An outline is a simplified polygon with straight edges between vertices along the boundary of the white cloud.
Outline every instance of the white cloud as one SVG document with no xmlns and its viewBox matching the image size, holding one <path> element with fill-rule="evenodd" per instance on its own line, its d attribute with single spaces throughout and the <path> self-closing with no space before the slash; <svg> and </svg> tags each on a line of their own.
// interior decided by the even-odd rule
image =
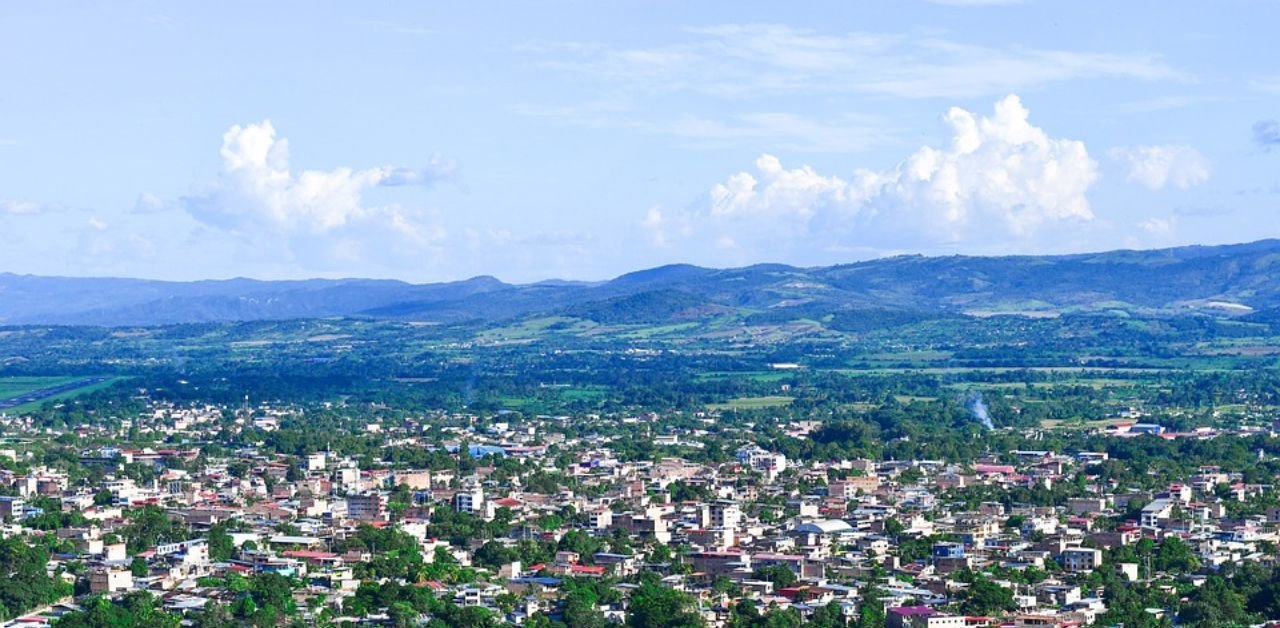
<svg viewBox="0 0 1280 628">
<path fill-rule="evenodd" d="M 1207 181 L 1210 176 L 1210 166 L 1207 158 L 1189 145 L 1163 145 L 1118 147 L 1110 151 L 1112 158 L 1122 162 L 1128 167 L 1128 180 L 1142 185 L 1153 190 L 1158 190 L 1170 185 L 1183 190 Z"/>
<path fill-rule="evenodd" d="M 1145 232 L 1154 236 L 1168 237 L 1173 235 L 1176 221 L 1174 218 L 1154 218 L 1154 217 L 1138 223 L 1138 227 Z"/>
<path fill-rule="evenodd" d="M 153 194 L 144 192 L 138 196 L 130 213 L 141 214 L 154 214 L 168 211 L 177 207 L 174 203 L 166 201 Z"/>
<path fill-rule="evenodd" d="M 37 202 L 7 199 L 0 199 L 0 214 L 11 215 L 31 215 L 43 213 L 49 210 L 50 206 L 46 204 Z"/>
<path fill-rule="evenodd" d="M 731 24 L 689 30 L 687 41 L 662 46 L 623 48 L 602 44 L 573 43 L 544 45 L 534 51 L 549 56 L 546 67 L 575 73 L 641 94 L 683 91 L 735 98 L 750 95 L 861 93 L 913 98 L 928 97 L 965 98 L 1003 93 L 1056 82 L 1081 79 L 1181 80 L 1187 77 L 1153 54 L 1093 52 L 1017 47 L 993 47 L 968 44 L 931 36 L 867 33 L 827 34 L 776 24 Z"/>
<path fill-rule="evenodd" d="M 845 113 L 821 119 L 785 111 L 763 111 L 729 114 L 718 117 L 687 113 L 666 117 L 649 117 L 644 107 L 624 99 L 589 101 L 577 106 L 541 106 L 525 104 L 514 108 L 515 113 L 591 128 L 611 127 L 673 138 L 681 145 L 693 148 L 713 148 L 766 145 L 780 149 L 814 152 L 846 152 L 862 150 L 885 141 L 896 132 L 882 117 Z"/>
<path fill-rule="evenodd" d="M 172 203 L 145 193 L 137 199 L 131 213 L 158 215 L 174 208 L 230 237 L 251 250 L 273 251 L 274 263 L 308 272 L 384 272 L 438 257 L 444 230 L 428 212 L 396 204 L 366 203 L 366 195 L 376 188 L 432 184 L 452 174 L 453 163 L 433 156 L 422 169 L 388 166 L 363 169 L 340 167 L 329 170 L 293 170 L 290 165 L 288 140 L 278 137 L 270 120 L 259 123 L 231 127 L 223 136 L 221 150 L 222 167 L 216 179 Z"/>
<path fill-rule="evenodd" d="M 264 229 L 285 233 L 309 232 L 320 233 L 332 231 L 354 222 L 373 221 L 401 230 L 414 231 L 409 218 L 396 208 L 369 207 L 362 203 L 362 195 L 373 187 L 433 183 L 450 172 L 453 165 L 436 159 L 428 168 L 417 170 L 390 166 L 359 170 L 343 167 L 327 171 L 305 170 L 295 173 L 290 169 L 288 141 L 278 137 L 270 120 L 257 124 L 231 127 L 224 135 L 221 150 L 223 168 L 216 182 L 197 193 L 182 199 L 181 204 L 194 218 L 211 225 L 235 230 Z M 158 204 L 144 197 L 141 206 L 153 208 Z"/>
<path fill-rule="evenodd" d="M 664 218 L 661 209 L 656 206 L 651 208 L 647 211 L 645 219 L 641 223 L 642 227 L 649 231 L 652 243 L 656 246 L 662 247 L 666 245 L 667 239 L 663 229 Z"/>
<path fill-rule="evenodd" d="M 1118 104 L 1113 108 L 1119 112 L 1128 114 L 1139 113 L 1147 113 L 1180 109 L 1221 102 L 1227 99 L 1222 95 L 1168 95 L 1159 97 L 1137 100 Z"/>
<path fill-rule="evenodd" d="M 640 128 L 674 137 L 693 147 L 706 148 L 741 145 L 757 145 L 766 144 L 781 149 L 817 152 L 847 152 L 865 149 L 886 139 L 892 132 L 883 121 L 864 116 L 845 114 L 824 121 L 788 112 L 753 112 L 728 116 L 724 119 L 714 119 L 692 114 L 682 115 L 674 119 L 643 124 Z"/>
<path fill-rule="evenodd" d="M 711 190 L 711 215 L 721 217 L 749 214 L 769 214 L 792 217 L 807 220 L 824 207 L 856 207 L 870 196 L 877 182 L 876 174 L 862 173 L 852 182 L 834 176 L 828 177 L 820 175 L 807 165 L 787 171 L 777 157 L 765 153 L 755 161 L 756 173 L 740 172 L 729 177 L 726 182 L 715 185 Z"/>
<path fill-rule="evenodd" d="M 996 6 L 1021 4 L 1023 0 L 926 0 L 933 4 L 963 7 L 975 7 Z"/>
<path fill-rule="evenodd" d="M 949 147 L 922 147 L 893 169 L 884 171 L 860 170 L 847 177 L 822 175 L 807 166 L 788 169 L 773 155 L 763 155 L 756 161 L 754 171 L 739 172 L 711 189 L 706 228 L 734 231 L 740 243 L 744 231 L 758 239 L 792 238 L 801 246 L 845 247 L 862 243 L 885 246 L 970 242 L 992 243 L 1037 236 L 1045 225 L 1088 222 L 1094 218 L 1086 195 L 1099 174 L 1082 141 L 1053 138 L 1029 122 L 1029 112 L 1015 95 L 997 102 L 993 116 L 982 117 L 955 107 L 944 116 L 953 133 Z"/>
<path fill-rule="evenodd" d="M 639 226 L 648 233 L 652 244 L 657 247 L 666 247 L 672 240 L 689 238 L 693 233 L 695 217 L 688 211 L 679 211 L 665 210 L 657 205 L 648 209 L 644 218 L 639 222 Z"/>
<path fill-rule="evenodd" d="M 1250 81 L 1249 86 L 1254 90 L 1271 94 L 1280 94 L 1280 75 L 1276 76 L 1267 76 L 1254 79 Z"/>
</svg>

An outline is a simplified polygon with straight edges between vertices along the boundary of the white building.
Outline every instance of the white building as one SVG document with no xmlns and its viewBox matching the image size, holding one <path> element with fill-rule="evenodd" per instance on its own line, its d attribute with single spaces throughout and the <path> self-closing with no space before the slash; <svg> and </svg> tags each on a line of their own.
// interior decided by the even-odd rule
<svg viewBox="0 0 1280 628">
<path fill-rule="evenodd" d="M 480 511 L 484 504 L 484 495 L 482 487 L 477 486 L 462 490 L 455 494 L 453 501 L 453 506 L 456 511 L 463 512 L 475 513 Z"/>
<path fill-rule="evenodd" d="M 1153 501 L 1143 508 L 1141 514 L 1141 526 L 1148 528 L 1160 527 L 1162 523 L 1167 520 L 1172 516 L 1173 504 L 1170 500 L 1162 499 L 1158 499 Z"/>
<path fill-rule="evenodd" d="M 1103 560 L 1101 550 L 1093 548 L 1078 547 L 1065 549 L 1060 555 L 1060 559 L 1063 569 L 1069 572 L 1089 572 L 1100 566 Z"/>
<path fill-rule="evenodd" d="M 132 590 L 134 586 L 132 572 L 128 569 L 120 569 L 103 567 L 90 571 L 90 592 L 95 593 L 109 593 Z"/>
<path fill-rule="evenodd" d="M 722 529 L 735 530 L 741 522 L 742 518 L 742 512 L 737 502 L 726 500 L 719 500 L 712 503 L 708 506 L 710 513 L 710 527 L 716 529 Z"/>
<path fill-rule="evenodd" d="M 764 472 L 772 480 L 787 469 L 787 460 L 784 454 L 770 452 L 759 447 L 751 446 L 740 448 L 736 453 L 737 461 L 743 465 L 756 470 Z"/>
</svg>

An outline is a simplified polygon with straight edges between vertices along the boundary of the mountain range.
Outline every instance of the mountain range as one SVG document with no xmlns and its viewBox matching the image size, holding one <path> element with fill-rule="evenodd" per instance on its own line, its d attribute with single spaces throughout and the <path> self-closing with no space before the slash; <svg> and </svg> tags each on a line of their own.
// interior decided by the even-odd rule
<svg viewBox="0 0 1280 628">
<path fill-rule="evenodd" d="M 1050 316 L 1077 313 L 1107 313 L 1162 316 L 1201 314 L 1226 316 L 1273 315 L 1280 310 L 1280 239 L 1241 244 L 1048 256 L 901 256 L 834 266 L 802 268 L 772 263 L 724 270 L 676 264 L 634 272 L 603 282 L 549 281 L 518 286 L 485 276 L 455 282 L 427 284 L 365 279 L 273 281 L 242 279 L 178 282 L 133 279 L 46 277 L 0 273 L 0 324 L 134 326 L 184 323 L 338 317 L 362 317 L 434 322 L 495 321 L 535 315 L 565 315 L 609 323 L 650 323 L 686 320 L 733 311 L 783 320 L 874 310 L 884 315 L 909 317 L 952 314 Z"/>
</svg>

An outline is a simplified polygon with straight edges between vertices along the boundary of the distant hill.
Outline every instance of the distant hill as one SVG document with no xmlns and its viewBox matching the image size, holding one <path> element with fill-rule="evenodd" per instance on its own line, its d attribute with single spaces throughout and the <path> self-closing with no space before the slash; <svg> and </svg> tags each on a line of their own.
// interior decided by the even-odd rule
<svg viewBox="0 0 1280 628">
<path fill-rule="evenodd" d="M 606 282 L 549 281 L 515 286 L 488 276 L 447 283 L 417 285 L 396 281 L 355 279 L 343 280 L 263 281 L 237 279 L 222 281 L 168 282 L 129 279 L 40 277 L 0 273 L 0 325 L 51 324 L 120 326 L 345 316 L 444 322 L 471 320 L 493 321 L 533 315 L 573 316 L 603 323 L 674 322 L 736 310 L 759 321 L 826 317 L 836 325 L 859 326 L 862 312 L 876 320 L 911 320 L 932 316 L 1008 314 L 1042 316 L 1094 312 L 1165 316 L 1191 314 L 1272 317 L 1280 310 L 1280 240 L 1268 240 L 1244 244 L 1055 256 L 949 257 L 903 256 L 829 267 L 801 268 L 771 264 L 724 270 L 676 264 L 634 272 Z"/>
</svg>

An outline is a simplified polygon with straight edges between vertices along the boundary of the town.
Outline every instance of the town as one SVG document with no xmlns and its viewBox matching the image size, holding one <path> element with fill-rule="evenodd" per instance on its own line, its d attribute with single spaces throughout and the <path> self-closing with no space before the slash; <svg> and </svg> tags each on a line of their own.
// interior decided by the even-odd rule
<svg viewBox="0 0 1280 628">
<path fill-rule="evenodd" d="M 665 427 L 660 414 L 570 417 L 444 413 L 365 422 L 343 419 L 342 428 L 284 436 L 317 418 L 292 406 L 188 404 L 154 401 L 138 390 L 135 416 L 54 429 L 21 415 L 5 416 L 0 475 L 1 561 L 21 578 L 0 583 L 0 603 L 13 611 L 7 626 L 75 625 L 105 619 L 94 613 L 125 613 L 131 623 L 150 613 L 197 626 L 299 622 L 315 625 L 497 625 L 881 626 L 923 628 L 1084 626 L 1123 617 L 1150 626 L 1223 611 L 1224 568 L 1273 566 L 1280 541 L 1276 487 L 1227 466 L 1203 465 L 1161 484 L 1125 483 L 1106 449 L 995 449 L 969 460 L 796 460 L 756 443 L 751 424 L 728 428 L 717 410 L 695 413 L 684 428 Z M 1115 420 L 1075 435 L 1096 444 L 1231 444 L 1275 437 L 1269 424 L 1176 432 L 1136 420 Z M 658 453 L 646 459 L 620 458 L 618 444 L 637 438 L 649 440 Z M 793 437 L 810 438 L 822 423 L 797 419 L 778 426 Z M 721 463 L 701 455 L 709 442 L 729 447 Z M 1247 603 L 1273 599 L 1280 586 L 1268 584 Z M 1277 454 L 1269 439 L 1254 455 L 1258 461 Z M 358 453 L 349 446 L 354 438 L 377 444 Z M 1032 429 L 1019 437 L 1032 444 L 1045 436 Z"/>
</svg>

